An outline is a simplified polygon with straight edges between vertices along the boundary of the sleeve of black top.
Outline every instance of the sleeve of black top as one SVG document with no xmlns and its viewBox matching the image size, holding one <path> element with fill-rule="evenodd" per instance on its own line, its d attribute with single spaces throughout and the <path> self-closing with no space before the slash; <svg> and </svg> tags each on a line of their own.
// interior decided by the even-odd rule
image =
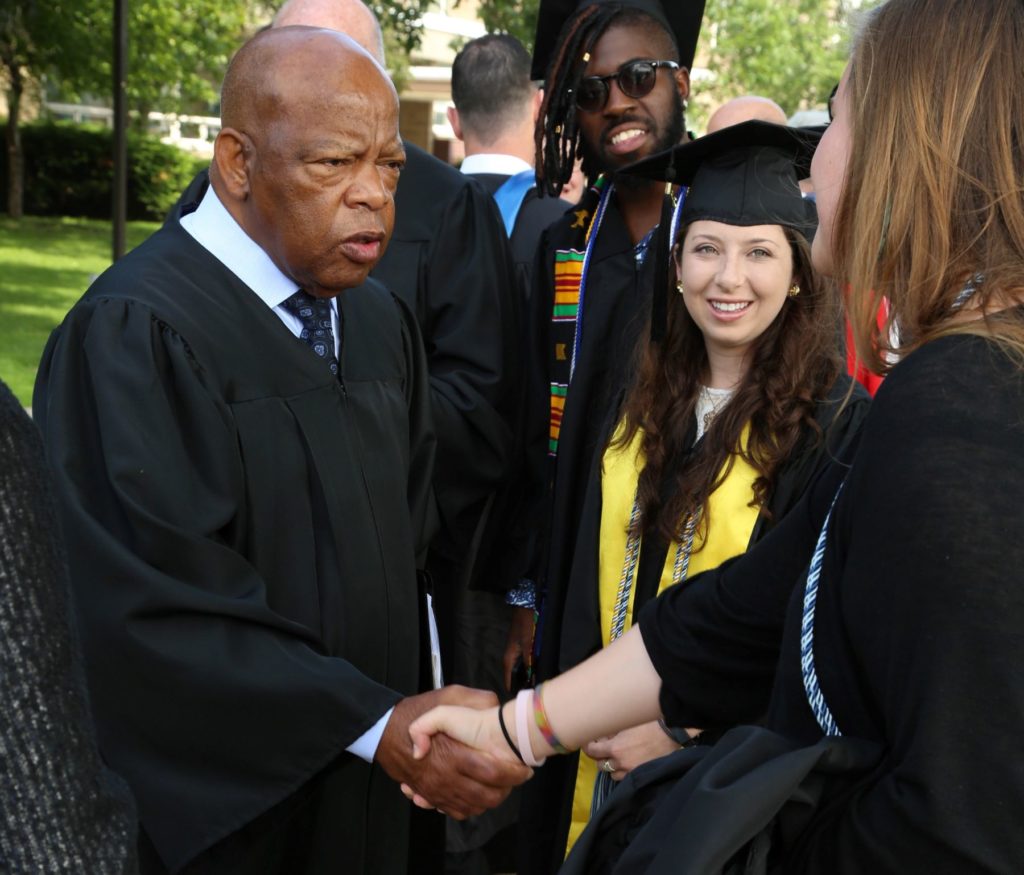
<svg viewBox="0 0 1024 875">
<path fill-rule="evenodd" d="M 845 873 L 928 873 L 1019 872 L 1024 855 L 1019 813 L 1024 809 L 1024 759 L 1020 755 L 1021 718 L 1024 713 L 1024 678 L 1019 661 L 1024 648 L 1024 541 L 1021 537 L 1021 510 L 1024 505 L 1024 391 L 1019 374 L 981 339 L 935 341 L 898 367 L 879 391 L 843 501 L 848 513 L 841 580 L 823 580 L 818 612 L 825 612 L 824 598 L 836 599 L 858 674 L 879 714 L 887 753 L 883 774 L 866 784 L 814 833 L 799 871 Z M 843 724 L 841 686 L 830 696 L 829 641 L 821 640 L 819 677 L 841 728 Z"/>
<path fill-rule="evenodd" d="M 516 275 L 504 229 L 491 197 L 474 183 L 465 184 L 444 210 L 430 246 L 423 282 L 427 284 L 423 327 L 438 444 L 434 480 L 442 525 L 441 540 L 435 539 L 434 548 L 460 559 L 477 522 L 482 501 L 505 477 L 513 442 L 512 423 L 520 354 L 517 343 L 518 321 Z"/>
<path fill-rule="evenodd" d="M 98 751 L 82 669 L 82 659 L 70 619 L 67 572 L 38 431 L 4 383 L 0 383 L 0 699 L 4 703 L 0 732 L 4 776 L 0 786 L 0 869 L 11 872 L 65 872 L 71 858 L 80 871 L 105 875 L 135 872 L 136 813 L 126 786 L 105 769 Z"/>
<path fill-rule="evenodd" d="M 805 570 L 828 506 L 849 469 L 845 458 L 826 465 L 811 484 L 806 494 L 772 531 L 746 553 L 667 590 L 641 612 L 639 622 L 646 649 L 662 681 L 660 700 L 663 715 L 672 726 L 730 726 L 758 719 L 766 710 L 775 676 L 787 608 L 793 589 Z M 852 454 L 856 444 L 854 440 L 848 448 Z"/>
</svg>

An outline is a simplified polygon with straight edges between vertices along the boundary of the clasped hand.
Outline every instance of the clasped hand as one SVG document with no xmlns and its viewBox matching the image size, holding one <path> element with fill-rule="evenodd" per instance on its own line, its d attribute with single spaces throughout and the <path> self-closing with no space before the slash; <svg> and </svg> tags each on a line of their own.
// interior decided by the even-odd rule
<svg viewBox="0 0 1024 875">
<path fill-rule="evenodd" d="M 533 772 L 513 756 L 495 755 L 487 745 L 472 743 L 477 736 L 455 723 L 469 723 L 468 714 L 477 719 L 489 714 L 497 729 L 496 707 L 498 698 L 492 693 L 456 686 L 448 687 L 400 700 L 386 726 L 377 750 L 376 760 L 390 777 L 402 785 L 403 792 L 420 807 L 437 809 L 459 820 L 479 814 L 500 804 L 514 787 L 529 779 Z M 446 716 L 448 712 L 468 715 L 458 721 L 452 718 L 451 732 L 444 722 L 439 723 L 434 715 Z"/>
</svg>

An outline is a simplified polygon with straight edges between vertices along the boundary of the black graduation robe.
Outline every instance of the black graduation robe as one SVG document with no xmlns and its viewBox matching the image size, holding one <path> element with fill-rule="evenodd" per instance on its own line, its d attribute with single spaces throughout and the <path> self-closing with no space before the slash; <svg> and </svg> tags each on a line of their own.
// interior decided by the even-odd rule
<svg viewBox="0 0 1024 875">
<path fill-rule="evenodd" d="M 835 459 L 849 453 L 870 406 L 870 396 L 843 373 L 817 408 L 815 419 L 826 439 L 819 443 L 809 431 L 779 473 L 768 506 L 770 516 L 760 515 L 751 533 L 749 547 L 753 546 L 795 507 L 809 486 Z M 601 436 L 601 451 L 594 457 L 578 532 L 575 555 L 565 593 L 565 607 L 559 641 L 560 673 L 585 660 L 602 647 L 598 585 L 598 572 L 602 502 L 602 454 L 620 418 L 613 411 Z M 536 821 L 527 871 L 540 873 L 554 870 L 564 854 L 571 820 L 571 807 L 579 754 L 550 760 L 534 779 L 538 789 L 529 794 L 536 810 L 532 816 Z M 653 532 L 645 534 L 636 578 L 633 617 L 639 617 L 643 607 L 657 595 L 669 546 Z M 705 722 L 684 725 L 702 727 L 710 738 L 716 736 L 733 724 Z"/>
<path fill-rule="evenodd" d="M 455 669 L 459 638 L 459 613 L 462 594 L 477 562 L 474 540 L 496 494 L 509 480 L 515 448 L 520 361 L 518 288 L 507 237 L 497 208 L 488 192 L 462 173 L 406 140 L 406 161 L 396 193 L 396 221 L 389 247 L 372 275 L 400 297 L 416 315 L 426 349 L 437 449 L 433 484 L 441 527 L 431 543 L 426 567 L 431 578 L 444 672 L 450 679 Z"/>
<path fill-rule="evenodd" d="M 488 193 L 460 172 L 406 140 L 406 162 L 396 193 L 396 222 L 388 249 L 372 274 L 406 303 L 415 315 L 425 341 L 437 445 L 434 481 L 442 528 L 431 546 L 432 553 L 457 564 L 463 562 L 485 501 L 506 477 L 513 444 L 521 352 L 518 337 L 520 318 L 514 269 L 499 211 Z"/>
<path fill-rule="evenodd" d="M 613 198 L 608 208 L 596 240 L 584 297 L 582 342 L 562 417 L 557 460 L 548 458 L 549 386 L 548 364 L 552 355 L 549 333 L 554 298 L 553 267 L 556 249 L 565 249 L 578 233 L 570 228 L 580 218 L 573 209 L 546 231 L 535 277 L 535 292 L 531 299 L 528 329 L 531 333 L 527 451 L 535 490 L 544 493 L 534 507 L 531 524 L 537 533 L 522 575 L 536 581 L 544 594 L 537 670 L 541 679 L 557 674 L 559 662 L 559 632 L 562 622 L 565 595 L 589 473 L 611 408 L 630 378 L 635 347 L 650 310 L 655 262 L 652 251 L 641 265 L 636 258 L 628 230 Z"/>
<path fill-rule="evenodd" d="M 537 259 L 537 251 L 543 233 L 549 226 L 562 217 L 571 205 L 557 197 L 541 196 L 535 186 L 529 190 L 524 198 L 509 238 L 514 262 L 524 284 L 523 288 L 527 298 L 532 292 L 532 275 Z M 511 177 L 505 174 L 491 173 L 465 174 L 476 181 L 492 196 Z"/>
<path fill-rule="evenodd" d="M 33 406 L 46 442 L 68 547 L 73 592 L 102 752 L 109 764 L 127 780 L 138 802 L 142 829 L 168 869 L 175 872 L 201 852 L 288 800 L 302 797 L 282 818 L 299 841 L 287 874 L 312 872 L 405 872 L 408 803 L 382 771 L 343 751 L 403 695 L 417 689 L 419 652 L 415 549 L 426 541 L 433 439 L 422 349 L 410 314 L 373 281 L 340 295 L 341 378 L 340 382 L 255 294 L 181 228 L 172 223 L 101 275 L 50 338 L 37 379 Z M 248 839 L 227 855 L 236 861 Z M 279 871 L 269 859 L 259 871 Z"/>
<path fill-rule="evenodd" d="M 510 479 L 518 425 L 522 359 L 521 316 L 515 268 L 500 215 L 490 195 L 467 176 L 405 140 L 407 162 L 398 181 L 394 230 L 385 254 L 370 274 L 400 298 L 415 316 L 426 350 L 431 409 L 437 441 L 433 483 L 440 528 L 431 542 L 427 566 L 432 576 L 436 615 L 446 671 L 450 673 L 457 639 L 455 614 L 464 576 L 475 561 L 470 548 L 488 501 Z M 205 170 L 193 180 L 169 215 L 169 221 L 196 208 L 209 182 Z"/>
<path fill-rule="evenodd" d="M 395 226 L 385 254 L 370 275 L 403 300 L 415 316 L 426 350 L 432 410 L 437 438 L 435 486 L 441 529 L 431 546 L 434 552 L 450 562 L 459 563 L 465 558 L 483 503 L 508 474 L 516 418 L 522 351 L 519 336 L 521 318 L 512 258 L 499 213 L 490 195 L 470 178 L 411 143 L 404 140 L 407 162 L 401 174 L 395 197 Z M 196 208 L 209 184 L 207 171 L 197 174 L 167 217 L 171 222 Z"/>
<path fill-rule="evenodd" d="M 1019 822 L 1024 805 L 1024 764 L 1018 744 L 1024 705 L 1024 586 L 1024 541 L 1020 537 L 1024 499 L 1024 383 L 1019 367 L 984 338 L 960 336 L 932 341 L 898 364 L 878 389 L 850 467 L 833 466 L 814 484 L 803 502 L 750 552 L 663 594 L 638 617 L 648 652 L 663 681 L 660 704 L 667 718 L 693 726 L 709 720 L 746 721 L 768 709 L 767 726 L 799 744 L 812 744 L 823 737 L 804 690 L 799 657 L 806 567 L 838 485 L 845 479 L 828 531 L 816 601 L 813 654 L 822 693 L 844 737 L 877 743 L 884 751 L 882 763 L 845 792 L 840 804 L 823 805 L 795 843 L 779 843 L 785 873 L 1019 873 L 1024 849 Z M 674 858 L 671 830 L 643 837 L 648 848 L 662 844 L 667 864 Z"/>
<path fill-rule="evenodd" d="M 529 466 L 525 451 L 530 381 L 523 379 L 521 370 L 515 385 L 517 411 L 514 424 L 514 439 L 508 474 L 504 486 L 497 493 L 479 535 L 471 582 L 472 588 L 492 592 L 503 598 L 507 591 L 517 585 L 521 576 L 525 545 L 528 541 L 532 491 L 528 474 Z M 557 198 L 539 197 L 535 186 L 526 194 L 509 240 L 517 278 L 521 313 L 527 314 L 533 287 L 533 274 L 538 262 L 538 251 L 544 231 L 565 213 L 569 205 Z M 465 174 L 492 196 L 509 179 L 508 175 L 492 173 Z M 520 319 L 518 336 L 519 360 L 525 367 L 529 353 L 525 316 Z"/>
</svg>

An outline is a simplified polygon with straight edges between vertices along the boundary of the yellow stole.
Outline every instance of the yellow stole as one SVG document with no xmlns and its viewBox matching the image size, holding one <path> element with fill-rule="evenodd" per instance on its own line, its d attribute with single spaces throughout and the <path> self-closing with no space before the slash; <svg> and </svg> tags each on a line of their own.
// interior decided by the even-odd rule
<svg viewBox="0 0 1024 875">
<path fill-rule="evenodd" d="M 612 446 L 605 450 L 602 461 L 602 508 L 600 532 L 598 581 L 602 643 L 606 647 L 610 640 L 612 617 L 626 550 L 627 532 L 639 475 L 644 465 L 641 449 L 643 434 L 639 429 L 627 447 Z M 758 516 L 758 508 L 749 506 L 754 497 L 753 484 L 758 474 L 741 456 L 734 456 L 731 472 L 709 498 L 706 541 L 695 537 L 687 577 L 718 566 L 728 559 L 745 552 Z M 597 768 L 595 761 L 581 753 L 574 792 L 572 818 L 566 852 L 571 848 L 588 822 Z M 669 547 L 659 586 L 659 593 L 671 585 L 678 543 L 673 542 Z M 627 629 L 631 626 L 634 593 L 630 592 L 625 624 Z M 745 427 L 741 439 L 744 447 L 749 439 L 749 427 Z M 618 437 L 623 426 L 621 422 L 615 431 Z"/>
</svg>

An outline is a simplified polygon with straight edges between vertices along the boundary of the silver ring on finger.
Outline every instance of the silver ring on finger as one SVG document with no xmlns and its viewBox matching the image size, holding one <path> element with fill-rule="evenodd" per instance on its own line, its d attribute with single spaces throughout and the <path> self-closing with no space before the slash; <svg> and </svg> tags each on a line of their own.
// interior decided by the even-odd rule
<svg viewBox="0 0 1024 875">
<path fill-rule="evenodd" d="M 611 774 L 616 771 L 609 758 L 602 763 L 602 768 L 606 773 Z"/>
</svg>

